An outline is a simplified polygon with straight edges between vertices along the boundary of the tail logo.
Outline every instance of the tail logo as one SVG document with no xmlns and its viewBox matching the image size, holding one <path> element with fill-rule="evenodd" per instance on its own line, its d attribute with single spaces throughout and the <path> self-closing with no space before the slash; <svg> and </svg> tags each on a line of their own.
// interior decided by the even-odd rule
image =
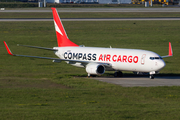
<svg viewBox="0 0 180 120">
<path fill-rule="evenodd" d="M 63 35 L 55 21 L 54 22 L 55 28 L 57 32 L 63 36 Z"/>
</svg>

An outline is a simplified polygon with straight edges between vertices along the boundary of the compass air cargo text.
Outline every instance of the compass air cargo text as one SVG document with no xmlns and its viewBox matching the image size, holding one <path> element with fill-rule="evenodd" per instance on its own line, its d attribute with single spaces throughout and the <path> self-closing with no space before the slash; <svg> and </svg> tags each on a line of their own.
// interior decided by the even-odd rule
<svg viewBox="0 0 180 120">
<path fill-rule="evenodd" d="M 125 55 L 118 55 L 104 54 L 100 54 L 98 58 L 97 55 L 98 54 L 93 53 L 95 54 L 90 53 L 86 54 L 88 53 L 77 53 L 65 52 L 64 54 L 64 58 L 67 59 L 71 59 L 86 60 L 91 60 L 96 61 L 96 60 L 100 61 L 113 62 L 122 62 L 133 63 L 137 63 L 139 59 L 138 56 L 134 56 L 130 55 L 131 56 Z"/>
</svg>

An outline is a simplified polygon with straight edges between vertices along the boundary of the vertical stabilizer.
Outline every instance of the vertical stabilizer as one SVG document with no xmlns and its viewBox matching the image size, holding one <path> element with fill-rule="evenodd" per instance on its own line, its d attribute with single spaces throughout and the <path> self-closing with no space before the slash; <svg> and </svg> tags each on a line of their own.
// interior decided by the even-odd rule
<svg viewBox="0 0 180 120">
<path fill-rule="evenodd" d="M 57 39 L 58 47 L 70 47 L 70 46 L 74 47 L 78 47 L 78 45 L 69 40 L 64 28 L 59 16 L 57 11 L 56 8 L 51 8 L 52 10 L 54 21 L 55 28 Z"/>
</svg>

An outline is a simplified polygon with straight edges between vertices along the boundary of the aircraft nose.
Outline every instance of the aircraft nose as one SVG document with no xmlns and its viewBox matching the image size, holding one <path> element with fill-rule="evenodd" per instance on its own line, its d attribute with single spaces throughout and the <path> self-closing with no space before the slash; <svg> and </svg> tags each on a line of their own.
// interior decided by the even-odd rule
<svg viewBox="0 0 180 120">
<path fill-rule="evenodd" d="M 159 68 L 160 69 L 164 68 L 166 64 L 165 64 L 164 60 L 161 60 L 161 62 L 160 60 L 158 64 Z"/>
</svg>

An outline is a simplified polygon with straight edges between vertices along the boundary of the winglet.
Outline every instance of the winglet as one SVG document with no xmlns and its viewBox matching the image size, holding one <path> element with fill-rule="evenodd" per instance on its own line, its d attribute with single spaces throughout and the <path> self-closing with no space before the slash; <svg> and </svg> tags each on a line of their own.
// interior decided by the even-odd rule
<svg viewBox="0 0 180 120">
<path fill-rule="evenodd" d="M 6 42 L 4 40 L 4 43 L 8 53 L 9 54 L 13 56 L 13 55 Z"/>
<path fill-rule="evenodd" d="M 172 57 L 173 56 L 172 45 L 171 47 L 171 42 L 169 42 L 169 54 L 165 56 L 161 56 L 161 58 Z"/>
<path fill-rule="evenodd" d="M 171 47 L 171 42 L 169 42 L 169 56 L 173 56 L 172 45 Z"/>
</svg>

